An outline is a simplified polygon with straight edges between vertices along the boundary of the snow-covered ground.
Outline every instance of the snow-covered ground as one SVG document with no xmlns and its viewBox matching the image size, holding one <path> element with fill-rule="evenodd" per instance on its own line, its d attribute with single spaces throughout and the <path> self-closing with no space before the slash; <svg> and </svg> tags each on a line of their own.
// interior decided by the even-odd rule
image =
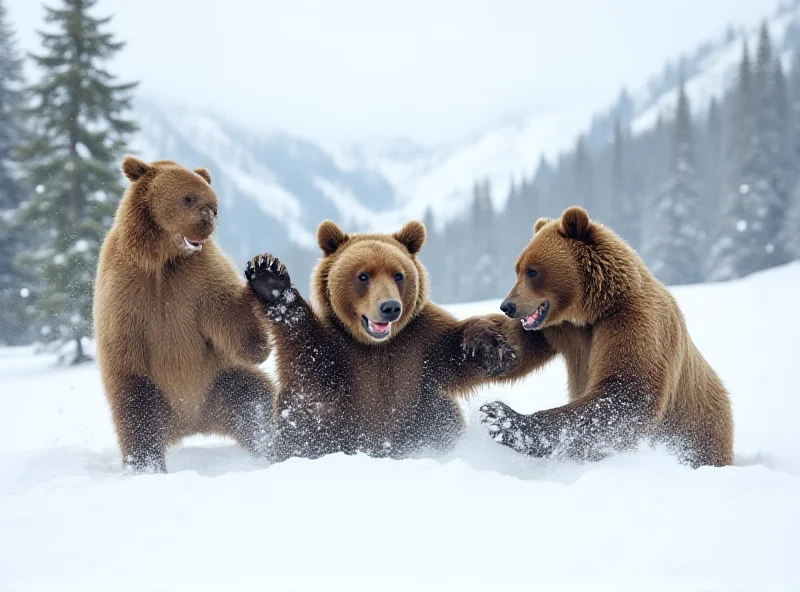
<svg viewBox="0 0 800 592">
<path fill-rule="evenodd" d="M 337 455 L 313 461 L 295 459 L 269 467 L 256 463 L 229 442 L 194 438 L 168 454 L 168 475 L 124 477 L 96 367 L 57 368 L 50 357 L 33 355 L 29 349 L 0 349 L 0 590 L 137 590 L 372 590 L 609 590 L 664 591 L 800 590 L 800 399 L 796 377 L 800 361 L 798 301 L 800 262 L 735 282 L 675 289 L 694 340 L 732 392 L 736 423 L 736 467 L 690 470 L 659 451 L 647 449 L 586 465 L 526 459 L 494 443 L 476 420 L 479 401 L 500 397 L 526 412 L 563 402 L 566 376 L 558 363 L 514 387 L 487 390 L 470 403 L 470 427 L 458 449 L 445 459 L 396 461 Z M 496 310 L 497 301 L 451 307 L 459 316 Z"/>
</svg>

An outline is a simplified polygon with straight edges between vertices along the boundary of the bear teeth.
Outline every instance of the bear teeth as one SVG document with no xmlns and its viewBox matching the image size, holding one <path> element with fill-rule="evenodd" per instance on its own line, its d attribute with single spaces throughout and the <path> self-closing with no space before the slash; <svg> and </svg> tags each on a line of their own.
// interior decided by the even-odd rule
<svg viewBox="0 0 800 592">
<path fill-rule="evenodd" d="M 183 236 L 184 246 L 185 244 L 186 248 L 192 251 L 200 251 L 202 248 L 202 242 L 196 242 L 190 241 L 187 237 Z"/>
</svg>

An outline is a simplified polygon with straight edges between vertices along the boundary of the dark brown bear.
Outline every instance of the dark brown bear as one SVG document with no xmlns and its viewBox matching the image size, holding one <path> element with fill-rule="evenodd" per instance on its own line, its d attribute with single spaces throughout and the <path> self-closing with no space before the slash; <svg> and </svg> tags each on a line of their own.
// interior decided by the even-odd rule
<svg viewBox="0 0 800 592">
<path fill-rule="evenodd" d="M 312 287 L 316 310 L 311 307 L 291 284 L 288 272 L 278 260 L 266 254 L 249 261 L 245 272 L 253 289 L 264 302 L 275 340 L 280 387 L 276 410 L 279 456 L 317 457 L 331 452 L 364 453 L 375 456 L 401 457 L 442 452 L 451 447 L 463 429 L 463 419 L 454 398 L 504 373 L 512 362 L 512 351 L 489 319 L 477 318 L 460 321 L 426 299 L 427 275 L 417 256 L 425 241 L 425 227 L 413 221 L 394 234 L 346 234 L 331 221 L 324 221 L 318 229 L 318 242 L 324 255 L 313 274 Z"/>
<path fill-rule="evenodd" d="M 119 204 L 115 221 L 102 246 L 95 288 L 94 311 L 99 367 L 112 412 L 125 467 L 138 471 L 166 471 L 164 454 L 168 445 L 195 433 L 215 433 L 230 436 L 253 454 L 263 455 L 268 447 L 267 426 L 272 407 L 270 383 L 258 367 L 269 355 L 267 325 L 260 302 L 211 238 L 217 222 L 217 198 L 211 187 L 211 177 L 206 169 L 188 170 L 169 160 L 149 164 L 127 155 L 121 168 L 132 184 Z"/>
<path fill-rule="evenodd" d="M 729 397 L 719 378 L 691 341 L 679 307 L 667 289 L 649 273 L 639 256 L 611 230 L 591 220 L 582 208 L 570 207 L 556 220 L 541 219 L 535 223 L 535 235 L 516 263 L 517 282 L 500 308 L 510 317 L 521 321 L 523 347 L 520 352 L 518 376 L 541 366 L 560 354 L 566 362 L 569 382 L 569 403 L 561 407 L 523 416 L 499 401 L 482 407 L 483 418 L 495 440 L 533 457 L 557 454 L 579 459 L 598 459 L 610 451 L 629 448 L 645 437 L 670 444 L 691 466 L 731 464 L 733 455 L 733 422 Z"/>
</svg>

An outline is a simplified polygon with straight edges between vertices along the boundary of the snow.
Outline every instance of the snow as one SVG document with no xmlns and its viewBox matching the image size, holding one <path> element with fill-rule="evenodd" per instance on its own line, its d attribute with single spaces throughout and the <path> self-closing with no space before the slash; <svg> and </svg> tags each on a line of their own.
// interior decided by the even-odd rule
<svg viewBox="0 0 800 592">
<path fill-rule="evenodd" d="M 690 469 L 677 463 L 663 451 L 647 449 L 584 465 L 529 459 L 496 444 L 477 420 L 479 403 L 499 398 L 524 413 L 562 403 L 565 391 L 565 369 L 558 363 L 516 385 L 485 389 L 468 403 L 470 425 L 458 448 L 443 459 L 392 460 L 334 455 L 317 460 L 292 459 L 268 468 L 223 439 L 191 438 L 167 455 L 168 475 L 124 476 L 96 366 L 56 367 L 51 357 L 33 354 L 32 348 L 0 348 L 0 590 L 348 590 L 525 590 L 799 590 L 800 570 L 796 559 L 800 511 L 800 406 L 795 377 L 800 321 L 794 312 L 800 281 L 800 262 L 732 282 L 675 288 L 694 341 L 731 390 L 736 424 L 735 467 Z M 458 316 L 497 311 L 497 300 L 449 307 Z"/>
</svg>

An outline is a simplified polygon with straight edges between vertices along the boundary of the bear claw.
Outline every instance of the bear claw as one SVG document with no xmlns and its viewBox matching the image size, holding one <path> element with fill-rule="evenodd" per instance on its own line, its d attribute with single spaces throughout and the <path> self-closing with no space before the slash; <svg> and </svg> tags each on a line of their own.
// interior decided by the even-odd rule
<svg viewBox="0 0 800 592">
<path fill-rule="evenodd" d="M 282 294 L 291 288 L 291 281 L 287 269 L 277 258 L 268 253 L 264 253 L 255 257 L 246 263 L 245 276 L 256 295 L 263 301 L 270 304 L 276 302 Z"/>
</svg>

